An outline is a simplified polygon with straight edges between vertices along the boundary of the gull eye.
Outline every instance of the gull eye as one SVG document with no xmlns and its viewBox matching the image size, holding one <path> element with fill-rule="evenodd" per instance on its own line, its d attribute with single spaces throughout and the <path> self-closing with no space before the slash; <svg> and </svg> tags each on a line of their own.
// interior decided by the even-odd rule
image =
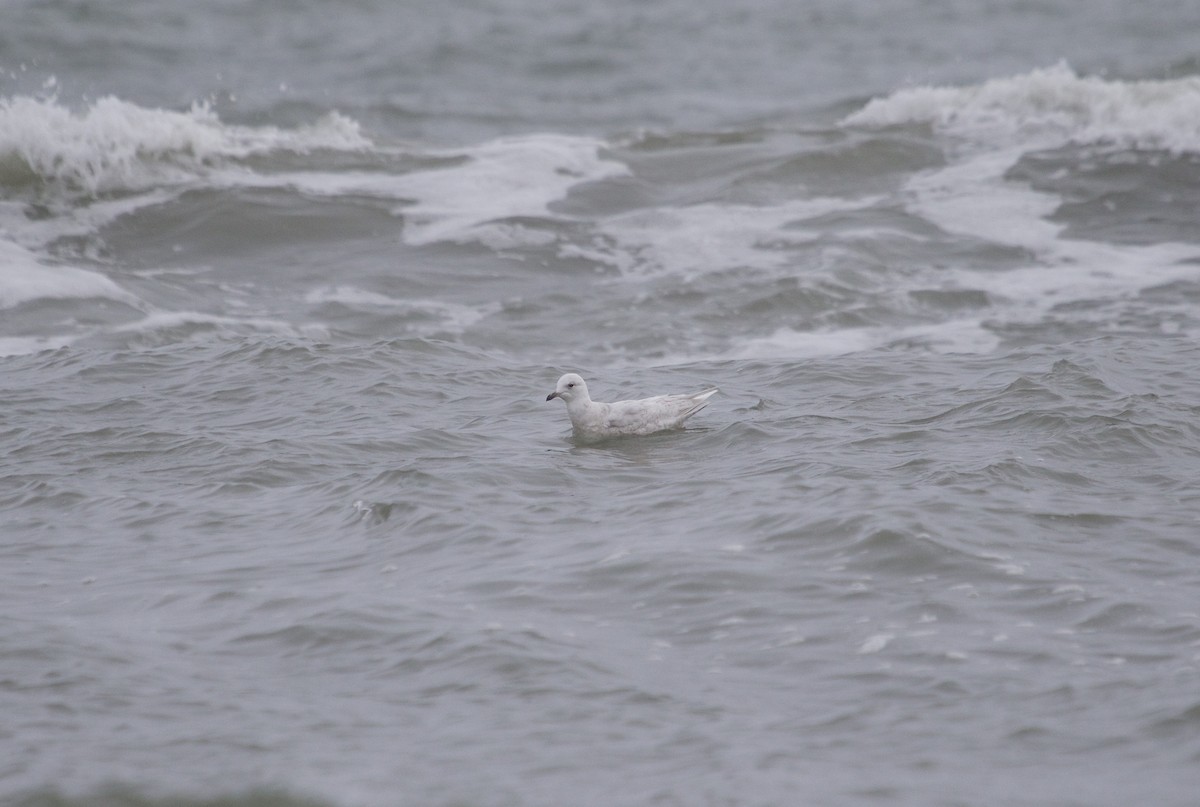
<svg viewBox="0 0 1200 807">
<path fill-rule="evenodd" d="M 573 388 L 575 385 L 574 381 L 570 383 L 568 383 L 567 387 L 569 388 Z"/>
</svg>

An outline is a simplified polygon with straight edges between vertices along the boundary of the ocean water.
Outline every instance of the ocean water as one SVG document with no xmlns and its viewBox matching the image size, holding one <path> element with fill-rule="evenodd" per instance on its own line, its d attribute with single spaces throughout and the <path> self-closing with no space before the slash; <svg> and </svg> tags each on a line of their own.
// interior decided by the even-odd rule
<svg viewBox="0 0 1200 807">
<path fill-rule="evenodd" d="M 249 805 L 351 807 L 1196 805 L 1200 789 L 1200 6 L 1193 2 L 779 2 L 475 0 L 453 3 L 17 2 L 0 9 L 0 804 L 28 807 Z M 717 386 L 723 391 L 681 431 L 583 446 L 572 440 L 562 403 L 544 398 L 565 371 L 581 372 L 600 401 Z"/>
</svg>

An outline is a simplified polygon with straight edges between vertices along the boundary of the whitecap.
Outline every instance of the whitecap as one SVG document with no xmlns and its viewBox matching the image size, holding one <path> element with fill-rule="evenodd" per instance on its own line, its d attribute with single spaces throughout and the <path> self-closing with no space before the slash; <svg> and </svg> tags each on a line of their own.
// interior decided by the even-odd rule
<svg viewBox="0 0 1200 807">
<path fill-rule="evenodd" d="M 687 278 L 738 267 L 770 271 L 794 262 L 794 250 L 811 244 L 822 235 L 819 227 L 805 223 L 830 213 L 867 208 L 879 200 L 872 198 L 850 199 L 819 197 L 790 200 L 774 205 L 756 205 L 713 203 L 635 211 L 610 217 L 600 223 L 596 237 L 588 244 L 568 244 L 559 249 L 562 257 L 579 257 L 616 267 L 623 276 L 637 278 L 667 274 Z"/>
<path fill-rule="evenodd" d="M 103 274 L 72 266 L 47 264 L 40 261 L 32 252 L 10 241 L 0 239 L 0 309 L 13 307 L 41 299 L 106 298 L 137 306 L 139 300 Z"/>
<path fill-rule="evenodd" d="M 1127 300 L 1147 288 L 1195 277 L 1195 264 L 1200 252 L 1194 244 L 1165 242 L 1143 246 L 1064 237 L 1064 226 L 1052 219 L 1064 199 L 1011 178 L 1008 171 L 1028 152 L 1077 144 L 1115 148 L 1162 149 L 1174 152 L 1200 152 L 1200 77 L 1155 81 L 1125 81 L 1079 76 L 1065 64 L 967 87 L 923 87 L 906 89 L 873 101 L 843 120 L 843 125 L 871 127 L 923 122 L 948 138 L 948 165 L 913 176 L 900 191 L 904 208 L 948 233 L 1026 252 L 1030 257 L 1028 265 L 984 273 L 968 267 L 948 267 L 943 281 L 957 288 L 985 291 L 994 307 L 988 314 L 989 330 L 1007 323 L 1037 322 L 1054 310 L 1079 302 L 1101 303 L 1070 314 L 1075 319 L 1093 317 L 1098 324 L 1106 324 L 1111 316 L 1105 305 Z"/>
<path fill-rule="evenodd" d="M 497 302 L 471 305 L 431 299 L 394 297 L 348 285 L 336 285 L 312 289 L 305 296 L 305 301 L 313 305 L 335 303 L 355 308 L 391 309 L 420 318 L 433 319 L 432 323 L 413 322 L 408 326 L 408 330 L 424 336 L 436 333 L 461 333 L 485 318 L 501 310 L 501 304 Z"/>
<path fill-rule="evenodd" d="M 53 99 L 20 96 L 0 99 L 0 167 L 9 175 L 23 170 L 27 175 L 93 196 L 120 191 L 138 190 L 193 181 L 219 161 L 281 151 L 304 153 L 319 149 L 358 150 L 370 147 L 371 142 L 361 134 L 358 123 L 334 111 L 311 126 L 288 130 L 272 127 L 253 127 L 224 124 L 209 106 L 198 102 L 185 111 L 146 108 L 112 96 L 102 97 L 78 113 Z"/>
<path fill-rule="evenodd" d="M 1200 152 L 1200 76 L 1158 80 L 1123 80 L 1079 75 L 1064 61 L 1053 66 L 965 87 L 912 87 L 872 101 L 843 120 L 843 125 L 873 127 L 918 123 L 930 124 L 940 131 L 991 146 L 1038 143 L 1111 144 L 1121 148 L 1160 149 L 1176 153 Z"/>
<path fill-rule="evenodd" d="M 412 202 L 396 211 L 404 220 L 404 240 L 415 246 L 447 241 L 463 243 L 503 237 L 510 246 L 522 232 L 511 228 L 500 235 L 488 224 L 516 217 L 535 217 L 562 220 L 570 219 L 549 210 L 552 204 L 563 199 L 578 185 L 629 174 L 628 167 L 603 153 L 604 142 L 595 138 L 550 134 L 543 134 L 499 139 L 460 151 L 430 152 L 430 156 L 462 160 L 454 164 L 404 174 L 389 182 L 391 192 Z M 545 235 L 526 229 L 536 243 L 545 243 Z"/>
</svg>

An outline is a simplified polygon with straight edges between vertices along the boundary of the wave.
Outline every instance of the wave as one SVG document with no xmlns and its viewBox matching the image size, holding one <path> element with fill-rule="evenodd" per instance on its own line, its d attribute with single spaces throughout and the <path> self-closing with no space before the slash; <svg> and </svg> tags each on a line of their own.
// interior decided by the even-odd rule
<svg viewBox="0 0 1200 807">
<path fill-rule="evenodd" d="M 118 302 L 130 309 L 120 318 L 137 317 L 117 329 L 152 330 L 172 326 L 174 315 L 195 324 L 200 314 L 159 312 L 100 270 L 70 264 L 53 246 L 64 239 L 88 238 L 116 219 L 145 207 L 165 204 L 189 188 L 232 182 L 256 185 L 262 177 L 237 165 L 250 158 L 275 154 L 307 154 L 318 151 L 357 152 L 374 147 L 354 120 L 333 111 L 311 125 L 293 129 L 226 124 L 204 103 L 183 111 L 146 108 L 108 95 L 76 111 L 54 99 L 19 96 L 0 99 L 0 309 L 15 309 L 42 301 Z M 0 343 L 0 356 L 65 346 L 95 329 L 67 322 L 65 333 L 8 333 Z M 36 313 L 26 313 L 24 329 L 40 330 Z M 248 327 L 272 329 L 278 324 L 246 321 Z M 235 320 L 217 317 L 208 324 L 225 327 Z M 240 180 L 229 177 L 230 167 L 238 167 Z M 95 310 L 81 319 L 94 319 Z"/>
<path fill-rule="evenodd" d="M 270 126 L 254 127 L 225 124 L 208 105 L 197 103 L 185 112 L 145 108 L 112 96 L 102 97 L 80 112 L 61 105 L 57 100 L 22 96 L 0 99 L 0 187 L 17 187 L 35 182 L 50 183 L 90 197 L 186 182 L 197 178 L 219 162 L 275 152 L 305 153 L 323 149 L 344 151 L 367 149 L 373 144 L 361 132 L 358 122 L 332 111 L 312 125 L 290 130 Z"/>
<path fill-rule="evenodd" d="M 500 306 L 441 300 L 435 287 L 412 298 L 381 293 L 395 286 L 335 273 L 304 281 L 287 297 L 299 306 L 223 307 L 219 284 L 199 310 L 177 311 L 178 297 L 161 298 L 142 274 L 110 270 L 79 247 L 117 218 L 198 190 L 222 192 L 264 188 L 298 196 L 297 206 L 321 199 L 367 201 L 373 216 L 396 215 L 395 231 L 407 246 L 466 245 L 526 264 L 525 273 L 550 265 L 568 290 L 570 272 L 593 269 L 613 296 L 686 320 L 690 304 L 702 327 L 660 359 L 820 356 L 907 347 L 947 352 L 988 353 L 1026 325 L 1056 318 L 1102 326 L 1147 289 L 1192 278 L 1198 256 L 1194 243 L 1129 244 L 1072 238 L 1059 212 L 1065 194 L 1012 168 L 1032 151 L 1077 143 L 1200 151 L 1200 78 L 1140 82 L 1081 77 L 1064 64 L 971 86 L 908 88 L 871 101 L 830 129 L 796 138 L 784 133 L 698 147 L 685 138 L 656 150 L 641 150 L 597 137 L 549 133 L 505 137 L 458 148 L 377 145 L 350 119 L 332 112 L 310 126 L 287 129 L 227 124 L 203 104 L 184 111 L 149 109 L 109 96 L 75 112 L 52 99 L 0 98 L 0 210 L 0 307 L 23 318 L 0 351 L 29 352 L 99 331 L 150 341 L 212 332 L 301 332 L 292 317 L 344 324 L 366 322 L 415 335 L 455 338 L 478 327 L 498 327 Z M 866 182 L 855 143 L 884 144 Z M 71 311 L 57 334 L 39 319 L 41 311 Z M 433 263 L 457 252 L 428 250 Z M 43 298 L 74 304 L 25 305 Z"/>
<path fill-rule="evenodd" d="M 473 306 L 446 301 L 395 297 L 345 284 L 314 288 L 305 295 L 305 302 L 315 306 L 338 306 L 353 312 L 388 312 L 405 332 L 421 336 L 460 335 L 485 318 L 501 310 L 502 306 L 496 301 Z"/>
<path fill-rule="evenodd" d="M 1123 81 L 1079 76 L 1064 64 L 966 87 L 926 87 L 905 89 L 871 101 L 841 122 L 846 127 L 930 126 L 946 150 L 946 164 L 912 174 L 895 197 L 914 216 L 937 227 L 948 237 L 967 237 L 982 248 L 1004 248 L 1024 257 L 1002 271 L 980 271 L 969 265 L 952 265 L 938 273 L 937 287 L 983 292 L 989 305 L 963 320 L 955 316 L 935 323 L 897 329 L 866 329 L 837 334 L 846 338 L 833 340 L 783 329 L 770 337 L 749 342 L 744 351 L 820 353 L 914 339 L 923 344 L 944 342 L 950 350 L 974 352 L 995 348 L 995 329 L 1067 315 L 1105 328 L 1113 315 L 1110 306 L 1154 287 L 1194 278 L 1197 249 L 1193 243 L 1164 241 L 1140 245 L 1071 238 L 1057 215 L 1064 197 L 1012 174 L 1013 167 L 1029 152 L 1075 146 L 1121 150 L 1156 149 L 1180 154 L 1200 152 L 1200 77 L 1155 81 Z"/>
<path fill-rule="evenodd" d="M 101 274 L 72 266 L 48 265 L 39 262 L 34 254 L 16 244 L 0 239 L 0 309 L 15 307 L 29 301 L 42 298 L 66 299 L 77 298 L 104 298 L 135 305 L 136 298 L 121 288 L 114 282 Z"/>
<path fill-rule="evenodd" d="M 923 123 L 941 132 L 991 146 L 1034 141 L 1114 146 L 1119 148 L 1161 150 L 1177 154 L 1200 153 L 1200 76 L 1163 80 L 1111 80 L 1100 77 L 1078 75 L 1065 61 L 1054 66 L 964 87 L 915 87 L 870 101 L 865 107 L 843 119 L 843 125 L 869 128 Z"/>
</svg>

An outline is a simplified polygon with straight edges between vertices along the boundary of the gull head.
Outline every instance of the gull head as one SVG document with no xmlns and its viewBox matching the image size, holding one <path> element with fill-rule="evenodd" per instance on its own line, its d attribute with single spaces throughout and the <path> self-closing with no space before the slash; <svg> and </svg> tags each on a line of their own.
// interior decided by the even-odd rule
<svg viewBox="0 0 1200 807">
<path fill-rule="evenodd" d="M 564 375 L 558 380 L 555 391 L 549 394 L 545 400 L 549 401 L 557 397 L 563 399 L 568 405 L 574 400 L 578 399 L 586 401 L 590 399 L 586 384 L 580 375 L 573 373 L 569 373 Z"/>
</svg>

